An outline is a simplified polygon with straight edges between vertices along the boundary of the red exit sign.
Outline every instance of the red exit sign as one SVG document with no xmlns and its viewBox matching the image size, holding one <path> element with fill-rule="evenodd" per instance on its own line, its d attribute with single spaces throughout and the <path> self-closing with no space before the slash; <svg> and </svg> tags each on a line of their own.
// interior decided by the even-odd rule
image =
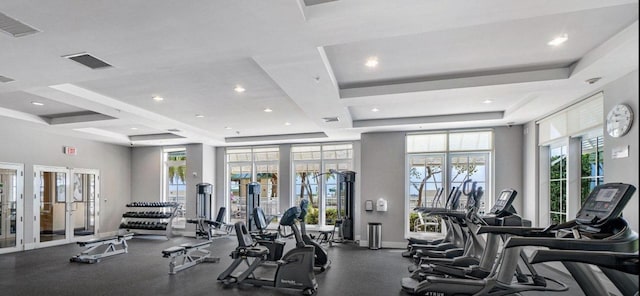
<svg viewBox="0 0 640 296">
<path fill-rule="evenodd" d="M 77 155 L 77 149 L 74 147 L 64 146 L 63 149 L 63 153 L 69 155 Z"/>
</svg>

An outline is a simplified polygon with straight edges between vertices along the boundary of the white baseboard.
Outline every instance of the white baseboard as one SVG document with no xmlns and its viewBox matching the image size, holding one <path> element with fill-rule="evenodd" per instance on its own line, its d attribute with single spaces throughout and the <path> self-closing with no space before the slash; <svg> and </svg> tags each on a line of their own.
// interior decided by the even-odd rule
<svg viewBox="0 0 640 296">
<path fill-rule="evenodd" d="M 406 242 L 398 242 L 386 241 L 382 241 L 381 246 L 383 248 L 406 248 L 407 244 Z M 360 240 L 360 242 L 359 246 L 362 247 L 368 247 L 368 241 Z"/>
</svg>

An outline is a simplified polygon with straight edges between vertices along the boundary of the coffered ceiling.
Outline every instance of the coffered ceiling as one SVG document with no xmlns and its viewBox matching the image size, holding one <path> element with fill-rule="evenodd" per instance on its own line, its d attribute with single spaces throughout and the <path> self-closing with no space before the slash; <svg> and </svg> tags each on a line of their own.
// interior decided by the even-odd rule
<svg viewBox="0 0 640 296">
<path fill-rule="evenodd" d="M 122 145 L 161 145 L 200 143 L 217 146 L 253 145 L 286 142 L 335 141 L 359 139 L 362 132 L 481 127 L 524 123 L 546 115 L 591 94 L 607 83 L 638 69 L 638 1 L 538 1 L 489 0 L 485 1 L 361 0 L 312 1 L 304 0 L 145 1 L 141 0 L 80 1 L 8 0 L 0 3 L 0 115 L 25 121 L 59 133 Z M 555 46 L 548 44 L 557 37 L 565 37 L 565 42 Z M 596 77 L 602 78 L 592 85 L 584 81 Z M 94 69 L 76 61 L 102 66 Z M 104 62 L 96 64 L 92 57 Z"/>
</svg>

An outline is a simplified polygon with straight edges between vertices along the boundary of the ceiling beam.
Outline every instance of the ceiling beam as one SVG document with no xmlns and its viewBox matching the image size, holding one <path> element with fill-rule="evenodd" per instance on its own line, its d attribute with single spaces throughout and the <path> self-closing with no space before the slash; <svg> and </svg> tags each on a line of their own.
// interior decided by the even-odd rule
<svg viewBox="0 0 640 296">
<path fill-rule="evenodd" d="M 489 72 L 485 74 L 473 74 L 469 75 L 461 74 L 448 78 L 426 78 L 421 81 L 399 82 L 386 82 L 375 84 L 361 86 L 345 87 L 341 87 L 340 92 L 341 99 L 383 95 L 440 90 L 508 84 L 553 80 L 565 79 L 569 78 L 571 71 L 571 65 L 565 65 L 562 67 L 505 73 Z"/>
<path fill-rule="evenodd" d="M 504 115 L 504 111 L 497 111 L 495 112 L 471 113 L 428 116 L 394 118 L 358 120 L 353 121 L 353 127 L 358 128 L 368 127 L 387 126 L 410 125 L 449 122 L 478 121 L 491 120 L 498 119 L 502 119 Z"/>
</svg>

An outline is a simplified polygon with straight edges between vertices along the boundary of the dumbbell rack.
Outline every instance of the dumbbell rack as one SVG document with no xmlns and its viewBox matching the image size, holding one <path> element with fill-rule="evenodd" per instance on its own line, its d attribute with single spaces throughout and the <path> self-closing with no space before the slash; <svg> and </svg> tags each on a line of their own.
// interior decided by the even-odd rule
<svg viewBox="0 0 640 296">
<path fill-rule="evenodd" d="M 179 203 L 171 202 L 133 202 L 126 205 L 127 208 L 136 208 L 136 210 L 127 210 L 122 216 L 121 224 L 119 228 L 122 229 L 139 234 L 165 235 L 169 239 L 172 234 L 172 223 L 174 218 L 180 207 Z"/>
</svg>

